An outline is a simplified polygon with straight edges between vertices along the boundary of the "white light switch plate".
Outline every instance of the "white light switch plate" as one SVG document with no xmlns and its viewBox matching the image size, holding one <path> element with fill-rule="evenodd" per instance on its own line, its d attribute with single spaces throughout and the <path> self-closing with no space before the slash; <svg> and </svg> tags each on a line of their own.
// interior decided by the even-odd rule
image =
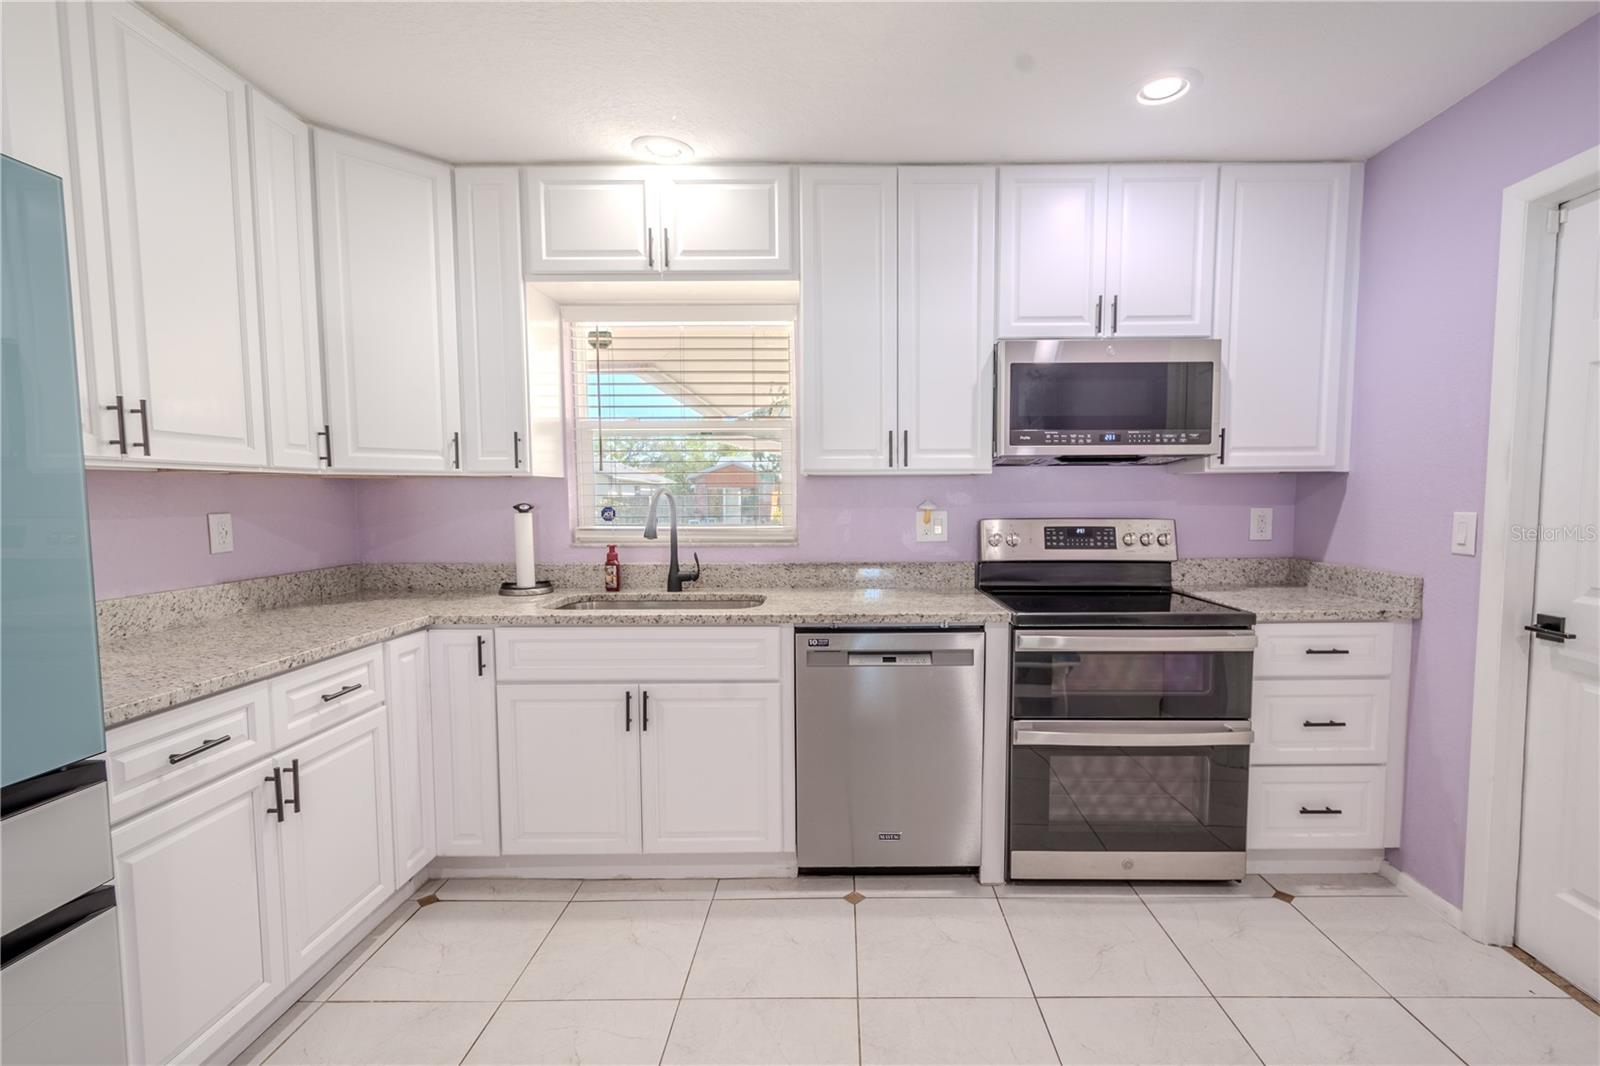
<svg viewBox="0 0 1600 1066">
<path fill-rule="evenodd" d="M 920 509 L 916 512 L 915 523 L 915 538 L 917 543 L 948 541 L 948 512 L 944 510 L 933 510 L 929 512 Z M 923 521 L 926 515 L 929 521 Z"/>
<path fill-rule="evenodd" d="M 234 551 L 234 540 L 231 513 L 207 513 L 210 554 L 228 553 Z"/>
<path fill-rule="evenodd" d="M 1474 556 L 1476 552 L 1477 512 L 1472 512 L 1453 512 L 1450 549 L 1452 554 L 1467 556 Z"/>
<path fill-rule="evenodd" d="M 1272 507 L 1259 507 L 1250 509 L 1249 539 L 1255 541 L 1266 541 L 1272 539 L 1273 516 Z"/>
</svg>

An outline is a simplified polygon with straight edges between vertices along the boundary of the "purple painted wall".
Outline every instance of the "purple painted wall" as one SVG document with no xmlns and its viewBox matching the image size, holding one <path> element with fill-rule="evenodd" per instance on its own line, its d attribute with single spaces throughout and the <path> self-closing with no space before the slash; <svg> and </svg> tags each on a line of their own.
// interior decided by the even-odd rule
<svg viewBox="0 0 1600 1066">
<path fill-rule="evenodd" d="M 295 476 L 118 470 L 87 473 L 90 526 L 96 595 L 100 599 L 256 577 L 360 561 L 357 498 L 352 481 Z M 235 550 L 228 554 L 210 555 L 206 515 L 210 512 L 229 512 L 233 515 Z"/>
<path fill-rule="evenodd" d="M 1425 612 L 1414 651 L 1403 839 L 1393 863 L 1454 904 L 1461 901 L 1479 559 L 1448 554 L 1451 511 L 1481 511 L 1502 189 L 1600 142 L 1600 19 L 1590 19 L 1369 160 L 1366 170 L 1351 472 L 1347 476 L 1307 475 L 1299 478 L 1294 546 L 1298 554 L 1419 574 L 1425 578 Z"/>
</svg>

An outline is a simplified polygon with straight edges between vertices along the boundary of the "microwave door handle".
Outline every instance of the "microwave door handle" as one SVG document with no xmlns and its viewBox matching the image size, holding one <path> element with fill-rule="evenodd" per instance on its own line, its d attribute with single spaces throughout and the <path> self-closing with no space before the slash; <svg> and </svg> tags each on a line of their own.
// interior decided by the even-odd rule
<svg viewBox="0 0 1600 1066">
<path fill-rule="evenodd" d="M 1229 746 L 1249 746 L 1253 741 L 1253 731 L 1247 727 L 1234 728 L 1223 725 L 1214 730 L 1202 732 L 1173 731 L 1169 723 L 1148 723 L 1161 728 L 1153 730 L 1138 729 L 1135 723 L 1129 723 L 1127 731 L 1115 731 L 1063 728 L 1054 723 L 1032 722 L 1016 722 L 1013 727 L 1013 747 L 1089 747 L 1156 748 Z"/>
</svg>

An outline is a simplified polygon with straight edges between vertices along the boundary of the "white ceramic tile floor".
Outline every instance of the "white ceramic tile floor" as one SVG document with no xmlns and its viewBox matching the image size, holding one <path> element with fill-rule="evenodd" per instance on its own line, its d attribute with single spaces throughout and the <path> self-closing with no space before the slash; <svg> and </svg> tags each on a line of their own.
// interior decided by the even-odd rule
<svg viewBox="0 0 1600 1066">
<path fill-rule="evenodd" d="M 1254 882 L 1210 892 L 1163 890 L 1140 896 L 1125 885 L 1012 886 L 999 895 L 969 880 L 837 878 L 587 882 L 451 881 L 433 888 L 442 902 L 403 908 L 366 938 L 240 1058 L 239 1063 L 679 1063 L 1057 1063 L 1594 1063 L 1600 1060 L 1600 1018 L 1502 951 L 1474 943 L 1406 898 L 1378 895 L 1370 881 L 1321 878 L 1293 882 L 1318 895 L 1289 902 L 1260 896 Z M 842 899 L 854 887 L 867 897 L 856 907 Z"/>
</svg>

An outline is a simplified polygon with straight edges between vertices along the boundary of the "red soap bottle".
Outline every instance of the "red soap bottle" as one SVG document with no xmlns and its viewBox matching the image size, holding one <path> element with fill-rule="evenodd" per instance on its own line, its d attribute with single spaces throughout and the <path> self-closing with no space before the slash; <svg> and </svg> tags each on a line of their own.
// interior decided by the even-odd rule
<svg viewBox="0 0 1600 1066">
<path fill-rule="evenodd" d="M 607 592 L 619 592 L 621 587 L 621 575 L 620 562 L 616 545 L 609 545 L 604 567 L 605 573 L 605 587 Z"/>
</svg>

